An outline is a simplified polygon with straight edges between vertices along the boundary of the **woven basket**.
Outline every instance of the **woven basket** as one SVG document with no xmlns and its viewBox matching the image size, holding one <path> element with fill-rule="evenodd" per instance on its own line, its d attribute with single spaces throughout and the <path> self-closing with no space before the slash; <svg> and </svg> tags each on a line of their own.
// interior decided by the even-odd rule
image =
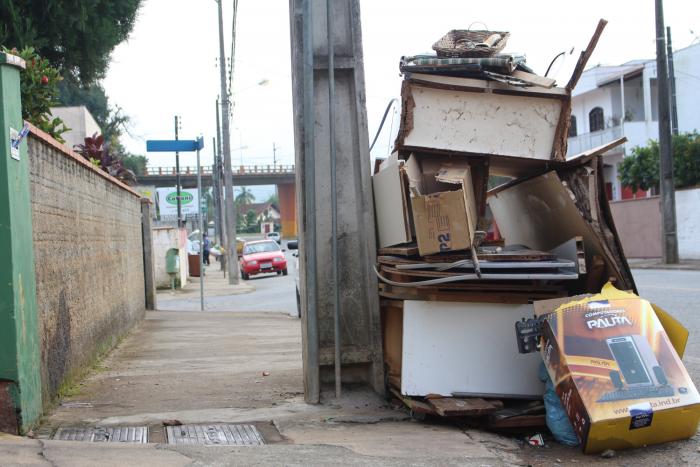
<svg viewBox="0 0 700 467">
<path fill-rule="evenodd" d="M 509 33 L 505 32 L 481 30 L 452 30 L 431 46 L 436 52 L 438 57 L 445 58 L 488 57 L 492 56 L 500 52 L 506 45 Z M 492 46 L 476 46 L 495 34 L 500 34 L 501 38 L 495 42 Z"/>
</svg>

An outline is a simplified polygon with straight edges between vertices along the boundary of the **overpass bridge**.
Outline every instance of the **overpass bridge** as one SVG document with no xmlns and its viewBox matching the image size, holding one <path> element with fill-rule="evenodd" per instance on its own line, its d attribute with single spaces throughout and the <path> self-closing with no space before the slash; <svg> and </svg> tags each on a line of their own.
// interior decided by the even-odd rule
<svg viewBox="0 0 700 467">
<path fill-rule="evenodd" d="M 295 189 L 295 165 L 241 165 L 232 167 L 233 182 L 234 186 L 276 185 L 279 198 L 282 234 L 286 237 L 293 237 L 297 236 Z M 156 187 L 176 187 L 176 167 L 147 167 L 142 175 L 137 176 L 137 185 Z M 180 182 L 182 188 L 197 188 L 197 166 L 180 166 Z M 208 187 L 213 185 L 213 177 L 215 166 L 202 166 L 202 187 Z"/>
<path fill-rule="evenodd" d="M 293 184 L 295 179 L 295 165 L 242 165 L 232 167 L 233 182 L 235 186 L 272 185 Z M 176 185 L 176 167 L 147 167 L 143 175 L 138 176 L 138 184 L 160 187 L 170 187 Z M 197 188 L 197 166 L 185 166 L 180 168 L 180 180 L 182 188 Z M 214 166 L 202 166 L 202 185 L 211 186 L 213 182 L 213 176 Z"/>
</svg>

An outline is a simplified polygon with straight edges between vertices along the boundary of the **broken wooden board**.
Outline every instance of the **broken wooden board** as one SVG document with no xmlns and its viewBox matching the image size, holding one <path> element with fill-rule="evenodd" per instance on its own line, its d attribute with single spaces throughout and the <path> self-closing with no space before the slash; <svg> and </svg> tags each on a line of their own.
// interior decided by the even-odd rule
<svg viewBox="0 0 700 467">
<path fill-rule="evenodd" d="M 489 418 L 487 425 L 488 428 L 497 429 L 505 429 L 528 428 L 542 427 L 546 426 L 546 419 L 544 414 L 540 415 L 523 415 L 504 418 Z"/>
<path fill-rule="evenodd" d="M 409 256 L 413 256 L 418 255 L 418 248 L 416 243 L 412 242 L 404 245 L 397 245 L 389 247 L 379 248 L 377 253 L 380 255 L 388 255 Z"/>
<path fill-rule="evenodd" d="M 402 88 L 402 110 L 400 131 L 397 136 L 396 147 L 402 151 L 449 151 L 466 155 L 499 155 L 549 161 L 553 158 L 551 154 L 556 128 L 562 111 L 571 98 L 564 88 L 517 87 L 492 81 L 421 74 L 413 74 L 404 81 Z M 569 112 L 564 116 L 568 122 Z"/>
<path fill-rule="evenodd" d="M 405 405 L 411 412 L 416 413 L 430 415 L 436 415 L 435 411 L 429 404 L 414 399 L 408 396 L 404 396 L 395 388 L 391 386 L 390 392 Z"/>
<path fill-rule="evenodd" d="M 526 72 L 518 70 L 515 70 L 511 75 L 511 76 L 531 85 L 547 88 L 547 89 L 552 88 L 556 84 L 556 80 L 531 73 Z"/>
<path fill-rule="evenodd" d="M 435 411 L 439 415 L 445 417 L 456 417 L 479 416 L 493 413 L 503 408 L 503 402 L 498 400 L 487 400 L 480 398 L 429 398 L 428 403 Z"/>
</svg>

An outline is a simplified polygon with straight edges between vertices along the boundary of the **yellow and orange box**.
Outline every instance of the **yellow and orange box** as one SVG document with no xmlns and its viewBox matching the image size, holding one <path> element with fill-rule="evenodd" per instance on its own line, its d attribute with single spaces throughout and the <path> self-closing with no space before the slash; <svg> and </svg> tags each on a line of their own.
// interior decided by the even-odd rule
<svg viewBox="0 0 700 467">
<path fill-rule="evenodd" d="M 541 352 L 552 381 L 586 453 L 596 453 L 608 449 L 620 449 L 637 447 L 692 437 L 696 431 L 700 417 L 700 396 L 681 360 L 688 336 L 687 330 L 664 310 L 633 294 L 620 291 L 608 284 L 600 294 L 560 305 L 544 322 Z"/>
</svg>

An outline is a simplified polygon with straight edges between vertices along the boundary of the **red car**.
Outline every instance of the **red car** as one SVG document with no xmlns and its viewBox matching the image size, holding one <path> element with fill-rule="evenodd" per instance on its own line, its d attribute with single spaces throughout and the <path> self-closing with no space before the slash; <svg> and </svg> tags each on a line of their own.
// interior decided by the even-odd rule
<svg viewBox="0 0 700 467">
<path fill-rule="evenodd" d="M 274 240 L 261 240 L 246 243 L 243 249 L 239 262 L 241 270 L 241 276 L 244 280 L 248 280 L 250 276 L 262 273 L 271 273 L 276 272 L 277 274 L 288 275 L 286 258 L 279 245 Z"/>
</svg>

